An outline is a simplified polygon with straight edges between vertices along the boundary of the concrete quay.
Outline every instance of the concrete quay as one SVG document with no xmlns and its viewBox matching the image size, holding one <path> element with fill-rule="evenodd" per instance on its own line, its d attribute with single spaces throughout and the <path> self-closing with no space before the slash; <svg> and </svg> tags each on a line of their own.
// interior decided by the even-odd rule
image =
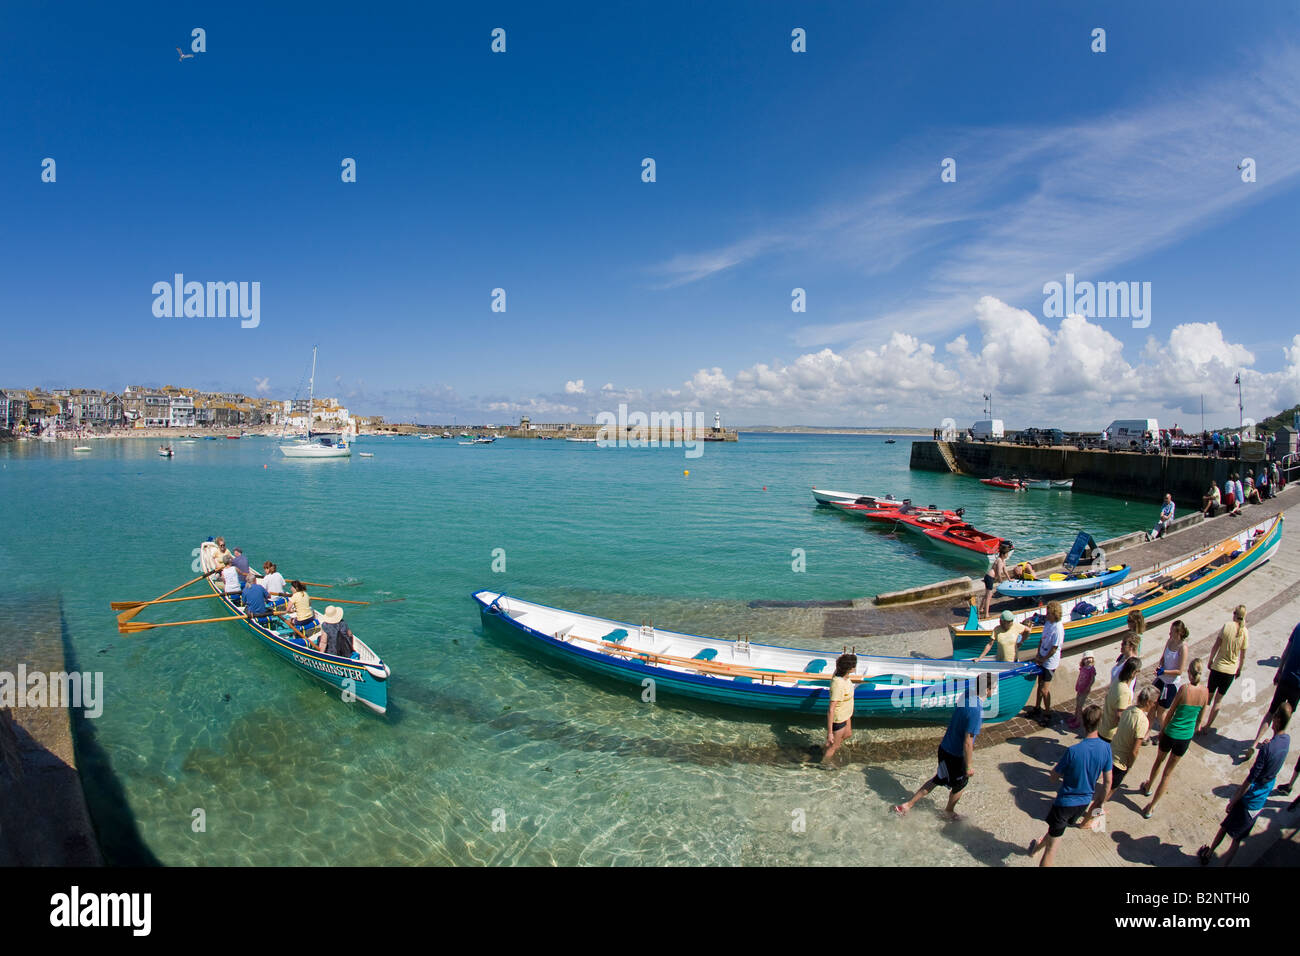
<svg viewBox="0 0 1300 956">
<path fill-rule="evenodd" d="M 1212 480 L 1222 486 L 1231 472 L 1254 475 L 1263 462 L 1191 455 L 1167 455 L 1075 449 L 1063 446 L 1033 447 L 1003 443 L 923 441 L 912 443 L 910 465 L 912 469 L 959 473 L 977 478 L 1029 476 L 1035 478 L 1074 479 L 1074 491 L 1106 495 L 1144 501 L 1162 501 L 1164 493 L 1169 492 L 1182 510 L 1198 505 Z"/>
</svg>

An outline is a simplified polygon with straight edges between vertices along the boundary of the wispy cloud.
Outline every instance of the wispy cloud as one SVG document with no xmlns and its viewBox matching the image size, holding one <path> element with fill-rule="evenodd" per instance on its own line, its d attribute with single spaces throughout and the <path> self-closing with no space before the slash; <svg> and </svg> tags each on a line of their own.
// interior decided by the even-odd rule
<svg viewBox="0 0 1300 956">
<path fill-rule="evenodd" d="M 939 133 L 898 150 L 914 161 L 866 171 L 864 178 L 889 185 L 869 195 L 830 201 L 800 222 L 786 223 L 705 251 L 680 254 L 654 268 L 676 285 L 705 280 L 725 270 L 781 256 L 795 264 L 836 259 L 865 274 L 887 277 L 905 265 L 913 269 L 898 284 L 897 301 L 838 302 L 839 321 L 806 326 L 793 334 L 799 346 L 883 339 L 900 327 L 917 334 L 942 334 L 970 324 L 978 297 L 989 293 L 1010 301 L 1041 295 L 1042 285 L 1072 272 L 1082 277 L 1098 275 L 1187 237 L 1212 222 L 1278 190 L 1300 173 L 1300 50 L 1288 46 L 1253 61 L 1252 69 L 1203 81 L 1190 90 L 1172 85 L 1125 109 L 1050 126 L 992 128 Z M 1243 184 L 1236 166 L 1247 155 L 1258 163 L 1258 182 Z M 939 160 L 946 155 L 957 159 L 957 182 L 941 183 Z"/>
</svg>

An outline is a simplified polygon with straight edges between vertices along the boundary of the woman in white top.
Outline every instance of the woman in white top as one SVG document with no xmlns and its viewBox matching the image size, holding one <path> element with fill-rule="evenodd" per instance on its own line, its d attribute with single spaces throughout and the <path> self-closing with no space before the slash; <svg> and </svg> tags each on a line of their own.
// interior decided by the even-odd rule
<svg viewBox="0 0 1300 956">
<path fill-rule="evenodd" d="M 269 599 L 268 603 L 274 607 L 283 606 L 288 589 L 284 576 L 278 572 L 277 567 L 272 561 L 266 561 L 263 567 L 263 576 L 260 583 L 268 591 Z"/>
<path fill-rule="evenodd" d="M 1152 712 L 1150 723 L 1154 733 L 1149 742 L 1156 743 L 1159 739 L 1159 731 L 1163 724 L 1163 718 L 1185 680 L 1188 656 L 1187 636 L 1189 632 L 1185 624 L 1180 620 L 1175 620 L 1170 627 L 1169 634 L 1156 675 L 1155 686 L 1160 692 L 1160 698 Z"/>
</svg>

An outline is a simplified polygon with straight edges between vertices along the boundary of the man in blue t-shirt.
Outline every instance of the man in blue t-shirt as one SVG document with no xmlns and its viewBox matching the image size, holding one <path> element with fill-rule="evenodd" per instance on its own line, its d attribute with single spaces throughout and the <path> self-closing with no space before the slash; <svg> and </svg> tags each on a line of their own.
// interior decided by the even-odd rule
<svg viewBox="0 0 1300 956">
<path fill-rule="evenodd" d="M 1031 842 L 1029 849 L 1031 855 L 1044 850 L 1040 866 L 1051 866 L 1057 844 L 1071 822 L 1080 817 L 1085 819 L 1102 806 L 1110 789 L 1113 760 L 1110 744 L 1097 735 L 1103 714 L 1101 706 L 1089 705 L 1081 714 L 1085 738 L 1070 748 L 1052 772 L 1062 783 L 1056 799 L 1046 815 L 1048 830 L 1044 837 Z"/>
<path fill-rule="evenodd" d="M 257 582 L 256 574 L 250 570 L 247 574 L 245 585 L 242 592 L 244 607 L 249 618 L 256 620 L 264 619 L 270 612 L 267 603 L 269 596 L 265 588 Z"/>
<path fill-rule="evenodd" d="M 896 813 L 906 815 L 917 802 L 937 786 L 943 785 L 951 790 L 945 812 L 948 819 L 959 820 L 955 807 L 973 772 L 973 758 L 974 740 L 982 728 L 984 707 L 996 686 L 996 675 L 986 671 L 960 690 L 961 697 L 956 706 L 938 750 L 938 767 L 936 772 L 908 801 L 893 808 Z"/>
<path fill-rule="evenodd" d="M 1277 776 L 1286 760 L 1289 749 L 1289 736 L 1283 733 L 1291 716 L 1291 706 L 1283 700 L 1277 707 L 1273 716 L 1273 736 L 1259 748 L 1259 753 L 1248 775 L 1228 805 L 1228 811 L 1212 844 L 1202 846 L 1197 854 L 1202 865 L 1208 865 L 1225 836 L 1232 836 L 1232 841 L 1224 860 L 1224 866 L 1229 866 L 1241 844 L 1248 836 L 1274 787 Z"/>
</svg>

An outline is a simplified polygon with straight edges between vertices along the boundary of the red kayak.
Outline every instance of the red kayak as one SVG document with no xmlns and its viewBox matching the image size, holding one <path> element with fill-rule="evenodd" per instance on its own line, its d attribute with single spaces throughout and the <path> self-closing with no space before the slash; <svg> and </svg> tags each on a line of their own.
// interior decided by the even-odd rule
<svg viewBox="0 0 1300 956">
<path fill-rule="evenodd" d="M 1008 479 L 997 477 L 996 478 L 980 479 L 981 483 L 987 486 L 1006 490 L 1019 491 L 1027 490 L 1027 482 L 1017 479 Z"/>
</svg>

